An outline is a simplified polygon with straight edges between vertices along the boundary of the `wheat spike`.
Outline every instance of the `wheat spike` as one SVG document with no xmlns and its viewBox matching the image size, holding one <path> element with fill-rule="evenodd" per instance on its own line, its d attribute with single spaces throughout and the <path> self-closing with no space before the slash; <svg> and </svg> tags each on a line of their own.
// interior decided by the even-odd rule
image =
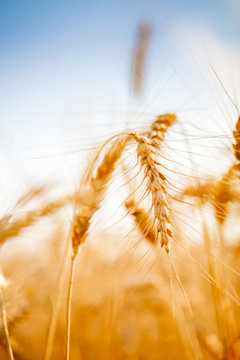
<svg viewBox="0 0 240 360">
<path fill-rule="evenodd" d="M 166 114 L 158 116 L 156 121 L 151 125 L 150 129 L 145 136 L 139 136 L 135 134 L 132 134 L 137 143 L 137 155 L 140 160 L 141 167 L 143 168 L 145 177 L 147 180 L 147 191 L 152 195 L 152 206 L 153 206 L 157 232 L 157 239 L 160 235 L 161 241 L 161 246 L 164 246 L 167 253 L 169 253 L 169 239 L 174 237 L 173 236 L 171 228 L 171 223 L 168 206 L 166 184 L 166 180 L 163 174 L 158 170 L 157 165 L 161 165 L 157 162 L 156 158 L 163 142 L 168 128 L 174 124 L 177 120 L 176 114 Z"/>
<path fill-rule="evenodd" d="M 90 224 L 91 219 L 100 206 L 102 201 L 104 198 L 107 187 L 111 179 L 117 163 L 121 156 L 123 152 L 126 145 L 126 138 L 121 137 L 114 141 L 114 142 L 105 156 L 100 166 L 98 167 L 96 175 L 91 179 L 87 188 L 80 189 L 81 197 L 82 201 L 77 201 L 75 213 L 74 217 L 73 230 L 72 240 L 73 256 L 75 258 L 78 252 L 79 246 L 85 241 Z"/>
<path fill-rule="evenodd" d="M 167 193 L 165 183 L 165 179 L 164 175 L 160 173 L 156 166 L 158 163 L 153 157 L 157 155 L 156 150 L 156 145 L 153 143 L 146 137 L 133 134 L 134 137 L 138 144 L 137 147 L 137 155 L 140 160 L 141 167 L 144 169 L 144 174 L 147 181 L 147 191 L 151 194 L 152 198 L 152 205 L 154 210 L 154 214 L 156 221 L 157 230 L 158 234 L 161 238 L 161 247 L 165 246 L 166 253 L 169 253 L 169 238 L 173 238 L 172 232 L 170 226 L 171 222 L 168 209 L 168 203 L 166 197 Z"/>
<path fill-rule="evenodd" d="M 237 178 L 240 170 L 240 115 L 239 117 L 234 130 L 233 135 L 235 142 L 232 146 L 233 146 L 233 151 L 235 160 L 232 164 L 228 171 L 223 175 L 221 179 L 215 187 L 215 199 L 214 205 L 217 219 L 220 224 L 224 223 L 229 211 L 229 203 L 236 200 L 236 193 L 234 192 L 233 185 L 234 180 Z"/>
<path fill-rule="evenodd" d="M 4 244 L 8 239 L 18 236 L 25 229 L 29 227 L 34 225 L 39 219 L 44 217 L 53 215 L 62 208 L 68 203 L 72 201 L 77 196 L 65 196 L 57 200 L 50 202 L 37 210 L 30 211 L 23 215 L 19 217 L 15 218 L 13 214 L 7 215 L 0 219 L 0 245 Z M 79 197 L 78 200 L 79 202 Z"/>
<path fill-rule="evenodd" d="M 159 150 L 162 144 L 165 139 L 166 131 L 167 133 L 168 128 L 176 123 L 177 119 L 176 115 L 168 113 L 168 114 L 159 115 L 155 121 L 153 123 L 150 128 L 150 130 L 146 135 L 153 143 L 157 145 L 157 146 Z"/>
</svg>

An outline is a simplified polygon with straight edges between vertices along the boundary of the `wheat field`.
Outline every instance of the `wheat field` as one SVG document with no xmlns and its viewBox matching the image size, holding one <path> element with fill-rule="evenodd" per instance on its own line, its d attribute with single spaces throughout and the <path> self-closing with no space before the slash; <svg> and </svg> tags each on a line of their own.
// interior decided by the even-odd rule
<svg viewBox="0 0 240 360">
<path fill-rule="evenodd" d="M 60 156 L 79 156 L 61 166 L 57 178 L 34 176 L 7 199 L 1 209 L 0 229 L 0 360 L 78 360 L 212 360 L 236 360 L 240 359 L 240 165 L 240 114 L 237 99 L 228 88 L 213 64 L 207 64 L 210 81 L 214 79 L 213 93 L 220 113 L 227 122 L 214 121 L 211 109 L 205 109 L 191 93 L 199 108 L 176 106 L 165 111 L 162 105 L 157 111 L 151 111 L 145 89 L 147 61 L 154 29 L 149 21 L 139 26 L 131 59 L 130 88 L 130 110 L 121 109 L 114 113 L 109 111 L 110 122 L 103 126 L 106 113 L 97 112 L 100 122 L 88 121 L 88 113 L 83 113 L 86 127 L 80 127 L 82 137 L 76 145 L 68 148 Z M 39 173 L 52 167 L 51 158 L 60 154 L 46 155 Z M 19 185 L 17 177 L 12 182 Z"/>
<path fill-rule="evenodd" d="M 232 143 L 232 164 L 220 179 L 207 179 L 205 183 L 195 176 L 191 184 L 182 189 L 173 184 L 164 173 L 178 172 L 167 168 L 161 154 L 167 136 L 177 124 L 178 119 L 176 114 L 165 114 L 157 117 L 146 131 L 119 133 L 104 143 L 90 162 L 82 176 L 77 191 L 52 200 L 48 186 L 34 186 L 22 195 L 9 213 L 1 218 L 1 359 L 9 359 L 169 359 L 238 359 L 240 355 L 239 328 L 239 246 L 237 242 L 232 245 L 224 231 L 231 212 L 237 212 L 239 171 L 239 119 L 233 132 Z M 123 217 L 116 222 L 125 229 L 112 232 L 110 226 L 105 227 L 106 213 L 100 214 L 108 201 L 111 207 L 122 208 Z M 178 214 L 198 213 L 199 233 L 204 241 L 194 242 L 194 233 L 187 229 L 191 221 L 186 221 L 185 231 Z M 123 198 L 115 194 L 116 186 L 125 188 L 127 195 Z M 33 249 L 24 238 L 43 243 Z M 136 160 L 134 166 L 129 160 L 130 150 Z M 114 183 L 121 178 L 121 186 Z M 213 217 L 209 225 L 209 214 Z"/>
</svg>

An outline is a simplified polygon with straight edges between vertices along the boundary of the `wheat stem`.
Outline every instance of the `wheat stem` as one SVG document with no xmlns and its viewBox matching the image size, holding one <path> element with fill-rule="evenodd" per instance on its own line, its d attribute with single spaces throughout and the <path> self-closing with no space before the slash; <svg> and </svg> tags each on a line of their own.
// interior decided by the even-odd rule
<svg viewBox="0 0 240 360">
<path fill-rule="evenodd" d="M 222 312 L 222 310 L 221 291 L 212 283 L 211 282 L 211 287 L 214 305 L 215 315 L 218 332 L 219 337 L 223 344 L 225 348 L 226 345 L 225 323 L 221 320 L 224 319 Z M 205 218 L 202 209 L 201 205 L 200 207 L 200 213 L 202 224 L 204 239 L 204 245 L 206 250 L 208 265 L 208 270 L 211 277 L 215 281 L 219 280 L 218 279 L 216 265 L 214 260 L 212 256 L 212 245 Z"/>
<path fill-rule="evenodd" d="M 2 317 L 4 334 L 7 346 L 8 353 L 9 357 L 9 359 L 14 360 L 13 352 L 12 350 L 9 333 L 8 328 L 7 319 L 7 315 L 5 305 L 3 298 L 2 289 L 0 285 L 0 304 Z"/>
<path fill-rule="evenodd" d="M 56 327 L 58 316 L 60 310 L 61 302 L 63 291 L 64 282 L 65 276 L 64 278 L 66 266 L 70 246 L 69 235 L 65 247 L 63 257 L 61 263 L 57 281 L 56 293 L 56 297 L 54 302 L 52 311 L 50 321 L 47 338 L 46 348 L 45 351 L 44 360 L 49 360 L 51 356 Z"/>
<path fill-rule="evenodd" d="M 76 256 L 74 255 L 72 255 L 71 262 L 70 275 L 68 287 L 67 306 L 67 316 L 66 335 L 66 340 L 65 355 L 65 359 L 68 360 L 69 360 L 70 354 L 70 342 L 71 322 L 71 313 L 72 307 L 71 309 L 72 301 L 72 297 L 73 283 L 75 270 Z"/>
</svg>

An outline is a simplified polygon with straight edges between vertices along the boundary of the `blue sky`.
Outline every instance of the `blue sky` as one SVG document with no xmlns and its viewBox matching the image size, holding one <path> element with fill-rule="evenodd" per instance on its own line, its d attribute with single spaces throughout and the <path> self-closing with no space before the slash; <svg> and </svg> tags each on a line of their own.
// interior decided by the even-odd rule
<svg viewBox="0 0 240 360">
<path fill-rule="evenodd" d="M 228 47 L 232 45 L 238 50 L 240 34 L 239 19 L 240 14 L 237 0 L 171 0 L 167 1 L 157 0 L 142 1 L 136 0 L 121 1 L 109 0 L 67 1 L 59 0 L 23 1 L 0 0 L 0 124 L 2 148 L 2 165 L 7 154 L 12 153 L 12 160 L 16 155 L 17 163 L 25 162 L 24 158 L 32 155 L 34 147 L 55 153 L 51 146 L 54 142 L 63 143 L 68 135 L 69 142 L 73 141 L 75 134 L 67 134 L 63 128 L 51 128 L 53 124 L 79 123 L 79 133 L 83 132 L 84 126 L 90 119 L 82 116 L 80 111 L 126 109 L 126 103 L 130 102 L 129 96 L 130 74 L 133 50 L 139 25 L 142 21 L 150 21 L 153 25 L 153 32 L 147 66 L 146 93 L 152 92 L 151 98 L 146 98 L 146 102 L 156 106 L 144 106 L 144 110 L 172 111 L 181 110 L 184 103 L 190 108 L 193 104 L 188 99 L 189 93 L 183 91 L 185 81 L 190 89 L 204 97 L 204 90 L 195 88 L 198 80 L 194 78 L 192 65 L 185 55 L 185 35 L 192 35 L 189 53 L 195 53 L 195 46 L 203 40 L 191 33 L 200 28 L 212 36 L 213 42 Z M 95 117 L 94 122 L 104 123 L 103 117 Z"/>
<path fill-rule="evenodd" d="M 103 90 L 97 83 L 109 77 L 113 82 L 120 81 L 120 86 L 127 86 L 135 34 L 140 21 L 149 20 L 154 24 L 155 32 L 155 40 L 159 35 L 167 42 L 169 41 L 167 33 L 181 17 L 200 19 L 207 24 L 221 37 L 235 39 L 239 36 L 238 14 L 230 1 L 222 0 L 205 0 L 195 1 L 191 0 L 153 1 L 142 2 L 138 0 L 109 1 L 66 1 L 60 0 L 22 1 L 0 0 L 0 35 L 1 57 L 0 61 L 1 69 L 1 95 L 12 97 L 16 93 L 36 93 L 37 97 L 40 91 L 47 91 L 47 86 L 53 92 L 62 90 L 61 95 L 72 96 L 71 91 L 75 87 L 80 90 L 87 86 Z M 57 102 L 56 96 L 52 98 Z M 62 89 L 65 83 L 66 88 Z"/>
<path fill-rule="evenodd" d="M 24 1 L 0 0 L 0 9 L 1 82 L 0 93 L 8 104 L 14 95 L 16 102 L 26 101 L 28 94 L 37 98 L 42 97 L 48 106 L 55 105 L 64 97 L 71 103 L 71 97 L 75 98 L 74 90 L 79 91 L 79 97 L 86 96 L 86 90 L 98 93 L 103 91 L 112 92 L 116 83 L 115 91 L 117 96 L 119 85 L 120 91 L 127 91 L 128 85 L 132 52 L 138 25 L 142 20 L 150 20 L 154 25 L 154 40 L 162 39 L 163 45 L 171 43 L 169 32 L 182 17 L 200 20 L 207 24 L 220 37 L 233 40 L 239 38 L 238 14 L 232 2 L 224 0 L 205 0 L 195 1 L 191 0 L 153 1 L 142 2 L 138 0 L 110 1 L 66 1 L 60 0 Z M 49 105 L 46 98 L 49 94 Z"/>
</svg>

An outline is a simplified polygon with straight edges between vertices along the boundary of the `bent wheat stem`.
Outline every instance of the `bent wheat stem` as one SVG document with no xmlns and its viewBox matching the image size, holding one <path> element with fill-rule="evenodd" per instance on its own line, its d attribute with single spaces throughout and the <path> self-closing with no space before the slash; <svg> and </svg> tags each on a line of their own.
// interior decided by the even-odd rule
<svg viewBox="0 0 240 360">
<path fill-rule="evenodd" d="M 74 277 L 75 261 L 78 254 L 80 245 L 84 243 L 87 237 L 90 224 L 92 218 L 99 208 L 104 198 L 107 187 L 112 177 L 115 167 L 125 148 L 126 144 L 126 137 L 120 137 L 115 140 L 109 150 L 105 155 L 100 165 L 97 169 L 96 175 L 90 179 L 89 184 L 86 184 L 80 191 L 83 195 L 83 199 L 81 203 L 77 202 L 75 203 L 75 207 L 73 223 L 72 242 L 72 248 L 71 269 L 68 289 L 67 306 L 67 318 L 66 341 L 66 350 L 65 359 L 69 360 L 70 342 L 70 334 L 71 312 L 72 284 L 73 286 Z"/>
</svg>

